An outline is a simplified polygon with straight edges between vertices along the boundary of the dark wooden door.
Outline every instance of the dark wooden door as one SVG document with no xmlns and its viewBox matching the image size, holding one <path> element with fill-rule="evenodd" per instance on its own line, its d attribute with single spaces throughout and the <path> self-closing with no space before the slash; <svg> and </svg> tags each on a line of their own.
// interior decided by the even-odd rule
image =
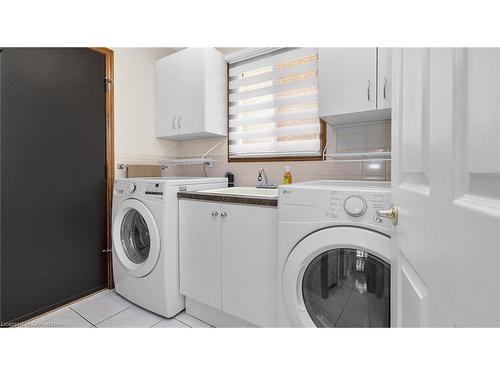
<svg viewBox="0 0 500 375">
<path fill-rule="evenodd" d="M 0 169 L 1 207 L 0 239 L 1 245 L 0 282 L 0 320 L 4 322 L 23 320 L 105 287 L 106 283 L 106 257 L 101 250 L 106 248 L 106 132 L 105 109 L 105 55 L 86 48 L 5 48 L 0 53 Z"/>
</svg>

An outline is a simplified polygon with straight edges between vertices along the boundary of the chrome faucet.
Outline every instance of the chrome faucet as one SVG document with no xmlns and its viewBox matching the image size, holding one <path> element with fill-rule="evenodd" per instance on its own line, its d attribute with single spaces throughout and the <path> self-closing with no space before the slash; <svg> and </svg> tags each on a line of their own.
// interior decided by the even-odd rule
<svg viewBox="0 0 500 375">
<path fill-rule="evenodd" d="M 264 169 L 262 167 L 259 171 L 257 180 L 258 180 L 259 184 L 258 182 L 257 188 L 270 188 L 270 189 L 278 187 L 275 184 L 271 183 L 270 182 Z"/>
</svg>

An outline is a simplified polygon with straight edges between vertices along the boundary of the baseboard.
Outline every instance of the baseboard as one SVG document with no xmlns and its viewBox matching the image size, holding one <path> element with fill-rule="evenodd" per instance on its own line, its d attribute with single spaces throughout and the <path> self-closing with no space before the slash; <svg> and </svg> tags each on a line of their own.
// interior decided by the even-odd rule
<svg viewBox="0 0 500 375">
<path fill-rule="evenodd" d="M 216 309 L 195 300 L 186 297 L 186 313 L 199 319 L 215 327 L 236 328 L 257 328 L 257 326 L 248 322 Z"/>
</svg>

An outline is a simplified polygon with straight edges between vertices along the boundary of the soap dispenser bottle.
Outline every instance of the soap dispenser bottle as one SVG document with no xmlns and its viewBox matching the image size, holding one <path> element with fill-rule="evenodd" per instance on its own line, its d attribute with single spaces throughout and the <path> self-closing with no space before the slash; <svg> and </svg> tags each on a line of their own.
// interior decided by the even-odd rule
<svg viewBox="0 0 500 375">
<path fill-rule="evenodd" d="M 291 184 L 292 182 L 291 168 L 290 166 L 286 166 L 285 169 L 285 171 L 283 179 L 283 183 L 286 184 Z"/>
</svg>

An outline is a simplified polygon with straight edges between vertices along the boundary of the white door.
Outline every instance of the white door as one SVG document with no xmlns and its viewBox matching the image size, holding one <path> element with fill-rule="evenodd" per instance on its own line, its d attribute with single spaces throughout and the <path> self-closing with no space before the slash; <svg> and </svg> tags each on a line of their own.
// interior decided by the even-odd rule
<svg viewBox="0 0 500 375">
<path fill-rule="evenodd" d="M 221 204 L 222 236 L 222 310 L 230 314 L 262 327 L 275 327 L 276 275 L 277 217 L 277 208 L 271 208 L 230 204 Z"/>
<path fill-rule="evenodd" d="M 180 293 L 220 310 L 221 306 L 221 239 L 220 216 L 220 204 L 199 201 L 179 200 L 179 246 L 180 268 Z"/>
<path fill-rule="evenodd" d="M 155 100 L 156 110 L 156 136 L 161 137 L 174 135 L 178 133 L 178 116 L 179 106 L 178 97 L 179 93 L 178 70 L 178 57 L 176 53 L 161 59 L 156 62 L 156 76 L 155 80 L 156 94 Z"/>
<path fill-rule="evenodd" d="M 377 89 L 377 109 L 382 109 L 391 108 L 392 72 L 392 48 L 378 48 L 377 51 L 378 58 L 377 59 L 377 82 L 378 80 Z"/>
<path fill-rule="evenodd" d="M 321 48 L 318 50 L 319 88 L 319 115 L 322 117 L 368 111 L 376 109 L 376 83 L 377 71 L 376 48 Z"/>
<path fill-rule="evenodd" d="M 400 322 L 401 326 L 500 326 L 500 69 L 500 49 L 399 49 L 394 52 L 393 68 L 394 78 L 392 126 L 393 132 L 392 197 L 399 209 L 399 221 L 395 228 L 394 242 L 400 252 L 401 279 Z"/>
<path fill-rule="evenodd" d="M 177 122 L 179 134 L 189 134 L 198 133 L 204 131 L 205 92 L 204 89 L 204 57 L 205 51 L 201 48 L 188 48 L 178 53 L 179 59 L 179 116 Z"/>
</svg>

